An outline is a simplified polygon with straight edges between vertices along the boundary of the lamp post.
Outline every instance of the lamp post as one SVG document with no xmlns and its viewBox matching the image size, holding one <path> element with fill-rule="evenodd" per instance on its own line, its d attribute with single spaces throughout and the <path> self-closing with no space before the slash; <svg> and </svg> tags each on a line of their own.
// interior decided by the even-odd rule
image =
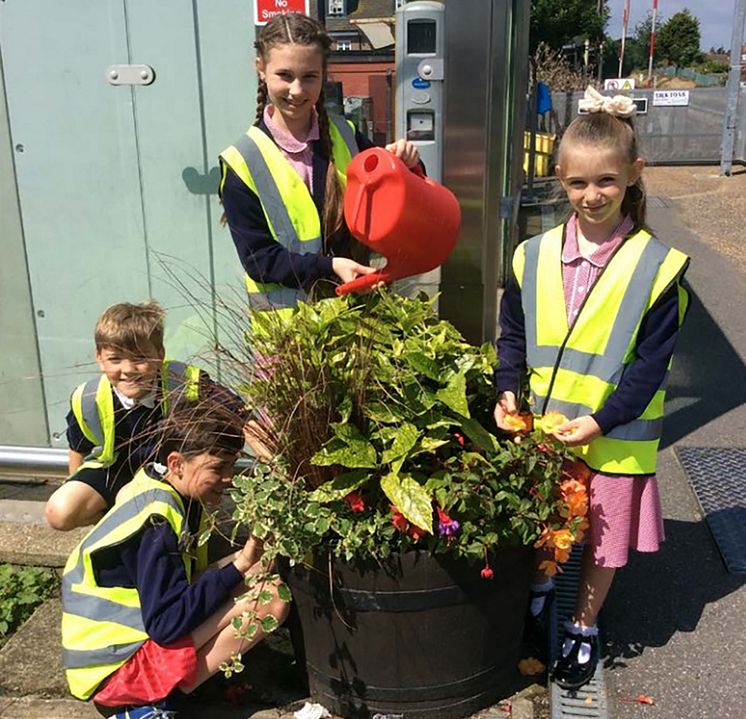
<svg viewBox="0 0 746 719">
<path fill-rule="evenodd" d="M 726 106 L 721 147 L 721 158 L 720 175 L 731 176 L 734 147 L 739 111 L 739 91 L 741 68 L 741 48 L 744 37 L 744 29 L 746 22 L 746 0 L 734 0 L 734 18 L 730 54 L 730 70 L 726 87 Z"/>
</svg>

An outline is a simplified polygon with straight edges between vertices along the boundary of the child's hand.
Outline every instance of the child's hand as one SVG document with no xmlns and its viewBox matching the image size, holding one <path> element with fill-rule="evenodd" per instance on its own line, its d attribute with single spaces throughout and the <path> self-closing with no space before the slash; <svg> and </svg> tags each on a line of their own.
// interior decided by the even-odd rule
<svg viewBox="0 0 746 719">
<path fill-rule="evenodd" d="M 332 261 L 332 268 L 335 273 L 343 283 L 349 282 L 360 276 L 376 273 L 378 269 L 368 266 L 362 265 L 350 259 L 341 257 L 335 257 Z M 368 290 L 361 292 L 363 294 L 377 289 L 381 287 L 385 284 L 382 280 L 373 284 Z"/>
<path fill-rule="evenodd" d="M 255 420 L 251 419 L 244 426 L 243 432 L 245 440 L 259 460 L 266 462 L 272 458 L 272 454 L 268 446 L 269 438 L 266 433 Z"/>
<path fill-rule="evenodd" d="M 597 423 L 590 415 L 586 415 L 567 422 L 559 426 L 553 436 L 562 442 L 567 446 L 578 446 L 587 444 L 602 434 L 601 429 Z"/>
<path fill-rule="evenodd" d="M 505 421 L 506 416 L 515 414 L 517 410 L 516 395 L 510 391 L 506 391 L 499 394 L 497 403 L 494 410 L 494 416 L 496 424 L 500 429 L 513 432 L 513 427 Z"/>
<path fill-rule="evenodd" d="M 420 154 L 418 148 L 410 141 L 403 139 L 398 140 L 385 146 L 385 149 L 393 154 L 401 160 L 410 169 L 417 165 L 420 160 Z"/>
</svg>

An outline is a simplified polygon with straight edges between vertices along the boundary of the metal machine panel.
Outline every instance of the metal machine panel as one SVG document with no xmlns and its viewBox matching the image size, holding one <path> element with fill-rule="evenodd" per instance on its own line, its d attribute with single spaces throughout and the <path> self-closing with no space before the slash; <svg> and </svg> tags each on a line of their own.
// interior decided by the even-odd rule
<svg viewBox="0 0 746 719">
<path fill-rule="evenodd" d="M 441 316 L 451 321 L 473 342 L 495 339 L 496 332 L 498 286 L 502 277 L 505 241 L 509 241 L 501 215 L 507 214 L 511 222 L 510 201 L 502 202 L 502 198 L 517 196 L 520 186 L 519 176 L 513 169 L 513 129 L 519 116 L 515 111 L 518 101 L 525 99 L 525 40 L 529 18 L 519 0 L 493 0 L 479 3 L 446 3 L 446 43 L 445 74 L 447 78 L 445 106 L 444 169 L 443 181 L 458 197 L 463 212 L 459 243 L 442 269 L 440 308 Z"/>
</svg>

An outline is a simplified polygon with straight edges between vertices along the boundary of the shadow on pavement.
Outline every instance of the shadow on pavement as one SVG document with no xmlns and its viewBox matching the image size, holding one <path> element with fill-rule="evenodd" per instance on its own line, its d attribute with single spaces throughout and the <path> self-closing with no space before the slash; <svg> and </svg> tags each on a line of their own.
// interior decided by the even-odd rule
<svg viewBox="0 0 746 719">
<path fill-rule="evenodd" d="M 705 522 L 689 522 L 677 520 L 665 520 L 666 539 L 659 552 L 648 554 L 631 552 L 629 564 L 618 573 L 601 617 L 605 630 L 603 653 L 606 668 L 626 667 L 625 660 L 641 655 L 647 647 L 659 647 L 665 645 L 676 632 L 691 632 L 695 630 L 706 605 L 732 593 L 746 583 L 746 574 L 738 575 L 727 572 Z"/>
<path fill-rule="evenodd" d="M 698 297 L 689 287 L 691 298 L 689 311 L 681 333 L 667 392 L 667 410 L 660 449 L 666 448 L 697 429 L 737 407 L 746 403 L 746 383 L 735 379 L 746 377 L 746 366 Z"/>
</svg>

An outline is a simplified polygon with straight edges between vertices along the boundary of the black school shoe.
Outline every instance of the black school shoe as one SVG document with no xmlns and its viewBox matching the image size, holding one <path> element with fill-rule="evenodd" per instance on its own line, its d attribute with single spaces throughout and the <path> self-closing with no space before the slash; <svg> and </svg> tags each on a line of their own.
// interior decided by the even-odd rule
<svg viewBox="0 0 746 719">
<path fill-rule="evenodd" d="M 552 675 L 553 681 L 561 687 L 570 690 L 577 689 L 588 683 L 594 675 L 598 660 L 599 648 L 598 636 L 585 636 L 574 633 L 570 630 L 566 630 L 565 639 L 572 639 L 573 644 L 567 656 L 560 655 L 554 667 Z M 590 644 L 591 650 L 589 661 L 582 664 L 578 662 L 578 656 L 581 644 L 585 642 Z"/>
<path fill-rule="evenodd" d="M 544 604 L 540 613 L 534 617 L 530 610 L 530 603 L 526 615 L 524 626 L 523 642 L 524 654 L 535 658 L 546 664 L 548 660 L 548 649 L 552 607 L 555 600 L 555 588 L 542 592 L 531 592 L 530 601 L 539 596 L 544 596 Z"/>
</svg>

